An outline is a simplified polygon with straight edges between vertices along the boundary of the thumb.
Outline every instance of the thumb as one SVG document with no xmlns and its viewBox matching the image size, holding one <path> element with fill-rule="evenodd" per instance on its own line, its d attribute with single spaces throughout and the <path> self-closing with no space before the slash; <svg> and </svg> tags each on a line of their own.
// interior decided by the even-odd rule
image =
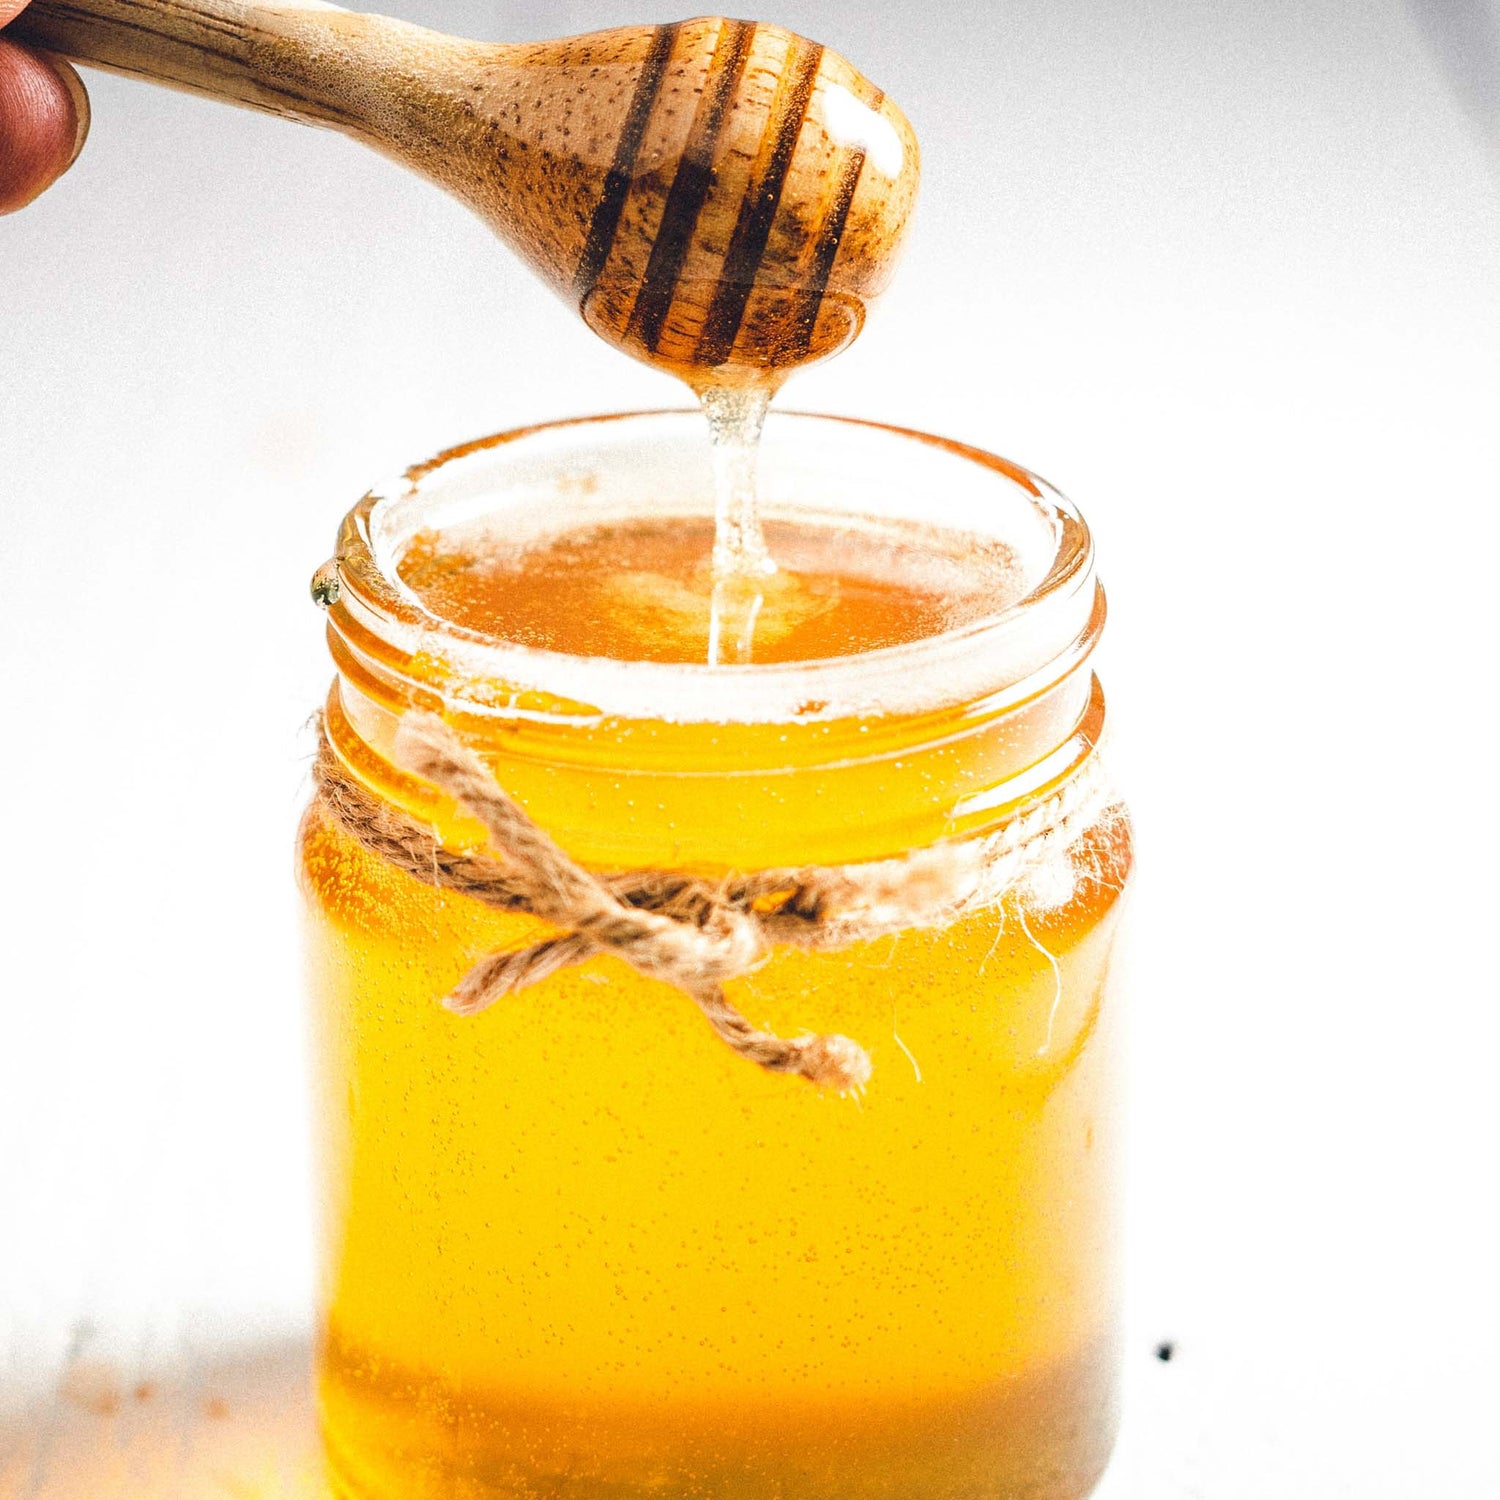
<svg viewBox="0 0 1500 1500">
<path fill-rule="evenodd" d="M 62 59 L 30 51 L 0 35 L 0 214 L 25 206 L 70 167 L 86 138 L 90 116 L 86 90 L 74 69 Z"/>
</svg>

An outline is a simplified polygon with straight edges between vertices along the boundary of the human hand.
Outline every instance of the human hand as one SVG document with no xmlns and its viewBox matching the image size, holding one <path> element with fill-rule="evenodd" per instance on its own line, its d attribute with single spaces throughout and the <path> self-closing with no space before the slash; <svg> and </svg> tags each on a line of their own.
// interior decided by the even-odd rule
<svg viewBox="0 0 1500 1500">
<path fill-rule="evenodd" d="M 90 115 L 86 91 L 75 70 L 63 60 L 22 47 L 0 33 L 0 215 L 23 207 L 66 171 L 77 156 L 87 134 Z M 6 25 L 24 9 L 28 0 L 0 0 L 0 28 Z"/>
</svg>

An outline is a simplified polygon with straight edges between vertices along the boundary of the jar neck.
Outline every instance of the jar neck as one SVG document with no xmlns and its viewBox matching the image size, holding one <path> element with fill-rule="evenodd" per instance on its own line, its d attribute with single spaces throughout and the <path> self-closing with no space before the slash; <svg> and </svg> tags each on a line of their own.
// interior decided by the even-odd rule
<svg viewBox="0 0 1500 1500">
<path fill-rule="evenodd" d="M 952 504 L 956 519 L 976 518 L 1015 552 L 1029 591 L 1019 602 L 969 626 L 864 655 L 779 666 L 707 668 L 563 656 L 473 635 L 432 614 L 401 585 L 398 563 L 409 537 L 501 507 L 514 491 L 533 509 L 552 485 L 576 509 L 617 483 L 623 505 L 651 490 L 633 466 L 649 451 L 670 475 L 703 441 L 695 419 L 660 413 L 530 430 L 469 447 L 411 471 L 389 491 L 371 494 L 346 520 L 333 572 L 320 570 L 336 677 L 325 722 L 331 745 L 355 776 L 460 847 L 482 843 L 483 831 L 393 765 L 391 751 L 400 716 L 414 707 L 439 712 L 491 766 L 498 781 L 574 858 L 598 868 L 750 869 L 873 860 L 989 829 L 1055 789 L 1081 766 L 1103 733 L 1103 699 L 1086 663 L 1105 620 L 1086 527 L 1064 500 L 1025 472 L 973 449 L 870 424 L 797 417 L 769 423 L 762 469 L 857 515 L 861 505 Z"/>
<path fill-rule="evenodd" d="M 575 858 L 598 869 L 677 868 L 709 871 L 855 862 L 890 857 L 937 841 L 987 832 L 1053 792 L 1080 769 L 1102 737 L 1106 706 L 1097 680 L 1082 661 L 1024 703 L 996 711 L 979 702 L 920 717 L 769 726 L 714 726 L 600 720 L 587 726 L 473 719 L 446 710 L 448 719 L 490 765 L 498 782 Z M 439 708 L 425 693 L 392 699 L 346 662 L 329 694 L 325 724 L 332 747 L 354 775 L 415 819 L 437 824 L 454 847 L 480 846 L 484 832 L 430 789 L 396 769 L 391 750 L 400 716 L 412 707 Z"/>
</svg>

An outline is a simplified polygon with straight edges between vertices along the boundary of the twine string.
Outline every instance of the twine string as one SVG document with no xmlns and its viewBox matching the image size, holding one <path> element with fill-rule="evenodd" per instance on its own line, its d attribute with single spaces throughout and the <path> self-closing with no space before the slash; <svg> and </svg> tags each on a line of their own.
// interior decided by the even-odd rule
<svg viewBox="0 0 1500 1500">
<path fill-rule="evenodd" d="M 426 884 L 463 894 L 500 911 L 527 912 L 558 929 L 557 934 L 518 949 L 496 951 L 480 960 L 443 1002 L 454 1013 L 473 1016 L 505 997 L 603 951 L 691 996 L 723 1043 L 768 1071 L 791 1073 L 839 1092 L 858 1091 L 873 1070 L 866 1049 L 843 1035 L 809 1033 L 787 1039 L 752 1025 L 729 1001 L 722 985 L 751 971 L 776 946 L 828 952 L 911 927 L 940 925 L 971 909 L 1000 902 L 1050 862 L 1067 858 L 1078 837 L 1116 802 L 1096 755 L 1057 792 L 986 837 L 941 844 L 894 859 L 842 866 L 769 869 L 714 882 L 683 872 L 645 869 L 598 877 L 575 862 L 503 791 L 481 759 L 435 715 L 413 711 L 402 718 L 392 750 L 396 765 L 436 786 L 485 827 L 493 853 L 459 854 L 366 788 L 344 767 L 322 729 L 313 778 L 322 809 L 365 849 Z"/>
</svg>

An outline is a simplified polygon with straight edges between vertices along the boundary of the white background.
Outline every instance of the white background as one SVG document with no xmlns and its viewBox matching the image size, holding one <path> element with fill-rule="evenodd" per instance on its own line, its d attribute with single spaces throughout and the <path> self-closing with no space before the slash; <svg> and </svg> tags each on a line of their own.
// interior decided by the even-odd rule
<svg viewBox="0 0 1500 1500">
<path fill-rule="evenodd" d="M 920 223 L 900 279 L 856 350 L 793 383 L 787 403 L 919 425 L 1002 451 L 1060 484 L 1093 521 L 1114 612 L 1102 662 L 1143 860 L 1135 936 L 1129 1419 L 1104 1500 L 1497 1497 L 1497 1014 L 1494 580 L 1500 452 L 1500 24 L 1480 0 L 1444 4 L 1030 0 L 988 7 L 784 1 L 766 16 L 840 47 L 909 110 L 926 152 Z M 244 1402 L 202 1438 L 208 1386 L 273 1392 L 294 1364 L 309 1294 L 310 1226 L 302 1020 L 289 849 L 309 748 L 301 727 L 330 672 L 305 580 L 330 551 L 337 519 L 371 482 L 447 444 L 531 419 L 681 401 L 672 383 L 607 351 L 451 201 L 338 137 L 94 74 L 94 137 L 62 186 L 0 228 L 0 923 L 0 1495 L 283 1495 L 298 1484 L 290 1440 L 257 1449 Z M 408 2 L 390 8 L 443 30 L 514 40 L 679 16 L 653 4 Z M 179 1399 L 170 1457 L 103 1469 L 97 1452 L 153 1442 L 146 1377 Z"/>
</svg>

